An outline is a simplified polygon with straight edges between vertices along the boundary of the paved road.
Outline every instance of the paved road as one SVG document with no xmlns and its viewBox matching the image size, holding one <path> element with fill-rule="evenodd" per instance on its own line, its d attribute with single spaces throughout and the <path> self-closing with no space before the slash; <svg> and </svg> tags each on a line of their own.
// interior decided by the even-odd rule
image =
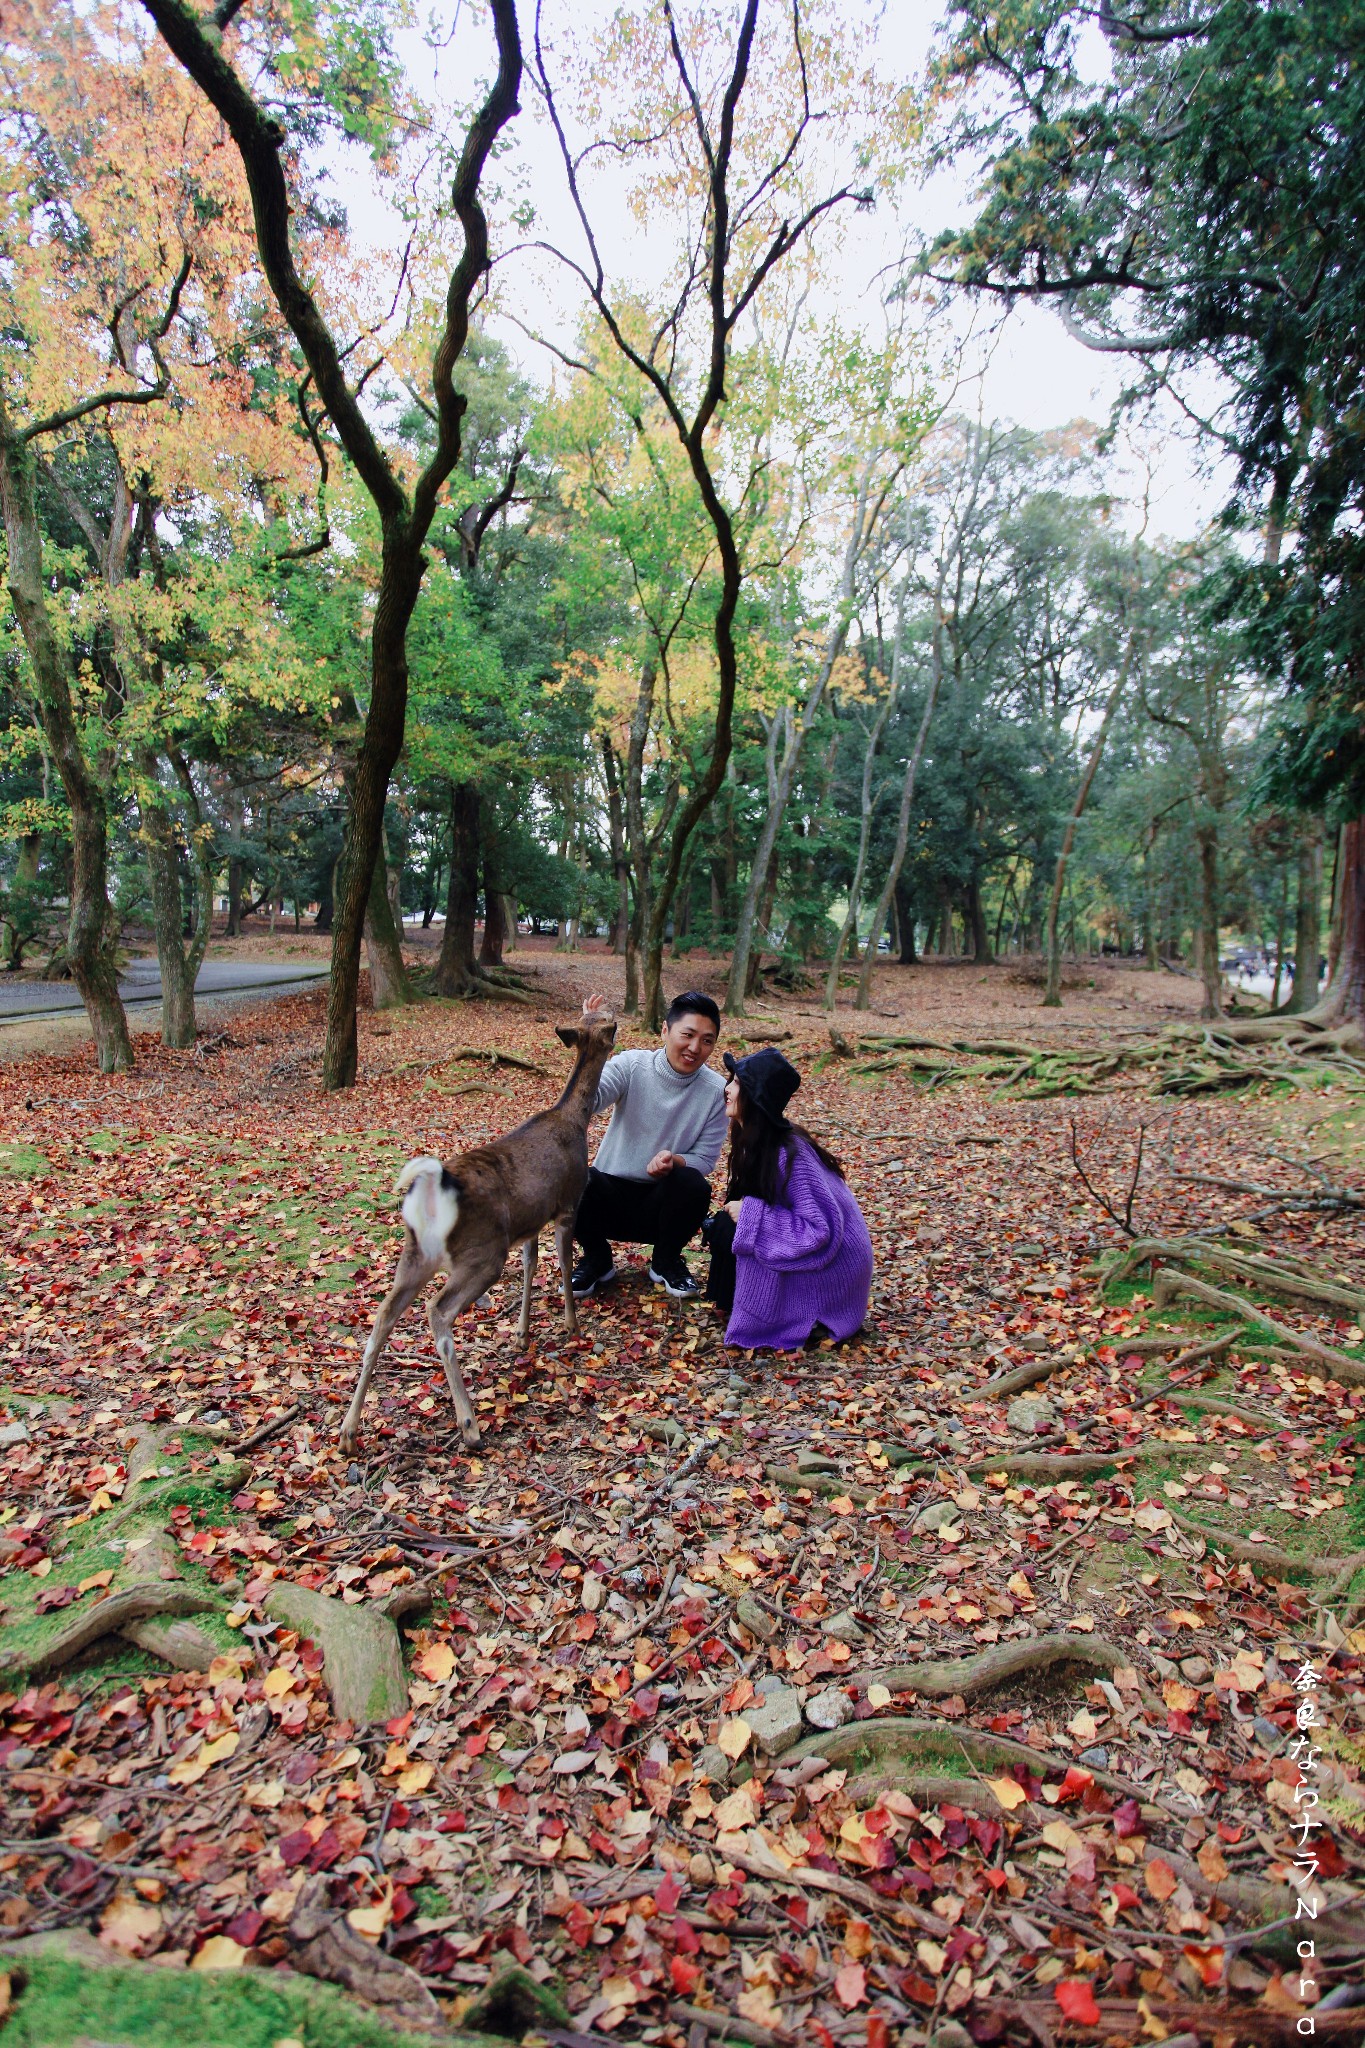
<svg viewBox="0 0 1365 2048">
<path fill-rule="evenodd" d="M 327 968 L 319 966 L 265 964 L 217 960 L 202 964 L 196 982 L 196 995 L 209 997 L 268 989 L 284 990 L 316 984 L 327 979 Z M 19 981 L 0 975 L 0 1024 L 83 1010 L 80 996 L 71 982 Z M 141 958 L 130 961 L 120 982 L 120 994 L 128 1007 L 160 1003 L 161 977 L 155 958 Z"/>
</svg>

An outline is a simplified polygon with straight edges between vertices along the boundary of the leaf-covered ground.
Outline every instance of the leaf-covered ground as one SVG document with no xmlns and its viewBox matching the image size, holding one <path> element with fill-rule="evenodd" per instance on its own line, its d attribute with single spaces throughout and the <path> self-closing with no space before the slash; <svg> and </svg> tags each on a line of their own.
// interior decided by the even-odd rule
<svg viewBox="0 0 1365 2048">
<path fill-rule="evenodd" d="M 517 1347 L 513 1280 L 459 1325 L 485 1441 L 463 1453 L 422 1315 L 401 1323 L 369 1406 L 357 1464 L 338 1455 L 337 1427 L 398 1242 L 389 1188 L 404 1157 L 481 1140 L 555 1097 L 568 1065 L 551 1029 L 595 985 L 617 995 L 618 962 L 521 958 L 535 998 L 363 1016 L 361 1087 L 328 1099 L 317 1090 L 320 996 L 243 1011 L 186 1055 L 143 1040 L 133 1076 L 100 1081 L 82 1051 L 0 1067 L 0 1384 L 6 1395 L 0 1703 L 0 1932 L 83 1925 L 119 1952 L 208 1968 L 292 1960 L 288 1929 L 303 1887 L 424 1978 L 450 2023 L 509 1960 L 563 1991 L 578 2035 L 699 2043 L 730 2015 L 743 2039 L 858 2042 L 1057 2039 L 1293 2039 L 1300 2011 L 1352 1976 L 1350 1929 L 1306 1977 L 1293 1956 L 1296 1712 L 1317 1700 L 1318 1878 L 1335 1901 L 1365 1863 L 1361 1660 L 1351 1555 L 1365 1544 L 1355 1447 L 1364 1396 L 1253 1328 L 1165 1398 L 1166 1361 L 1226 1327 L 1223 1312 L 1181 1299 L 1157 1314 L 1146 1270 L 1105 1295 L 1092 1264 L 1117 1238 L 1071 1168 L 1071 1118 L 1090 1176 L 1122 1202 L 1138 1121 L 1150 1124 L 1134 1221 L 1150 1235 L 1214 1228 L 1361 1289 L 1360 1217 L 1282 1211 L 1189 1174 L 1298 1189 L 1304 1157 L 1357 1186 L 1365 1103 L 1340 1087 L 1170 1108 L 1129 1092 L 1077 1106 L 854 1074 L 831 1054 L 814 998 L 765 1001 L 745 1029 L 785 1033 L 807 1076 L 797 1107 L 841 1155 L 871 1224 L 879 1264 L 864 1336 L 790 1357 L 726 1353 L 713 1310 L 655 1294 L 641 1262 L 565 1336 L 544 1259 L 529 1349 Z M 884 970 L 877 1011 L 926 1028 L 1073 1042 L 1189 1016 L 1193 985 L 1107 969 L 1056 1018 L 1003 970 Z M 317 1650 L 266 1616 L 279 1578 L 359 1605 L 434 1579 L 403 1620 L 411 1707 L 384 1728 L 336 1721 Z M 162 1584 L 199 1591 L 216 1655 L 206 1672 L 176 1671 L 130 1641 L 106 1636 L 58 1672 L 26 1676 L 36 1644 L 117 1593 L 144 1552 Z M 1275 1301 L 1277 1319 L 1364 1360 L 1357 1311 Z M 1024 1394 L 982 1394 L 989 1379 L 1049 1359 L 1057 1369 Z M 807 1712 L 794 1747 L 777 1748 L 792 1693 Z M 295 1408 L 285 1428 L 235 1463 L 243 1439 Z M 1330 2007 L 1316 2017 L 1319 2038 L 1354 2038 Z M 1281 1947 L 1242 1938 L 1279 1913 Z"/>
</svg>

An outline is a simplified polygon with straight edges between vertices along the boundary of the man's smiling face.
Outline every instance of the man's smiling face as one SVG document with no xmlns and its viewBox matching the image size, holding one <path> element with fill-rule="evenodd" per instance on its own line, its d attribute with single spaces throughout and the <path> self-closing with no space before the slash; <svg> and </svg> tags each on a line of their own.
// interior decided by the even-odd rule
<svg viewBox="0 0 1365 2048">
<path fill-rule="evenodd" d="M 714 1050 L 718 1035 L 717 1029 L 705 1015 L 688 1011 L 665 1027 L 663 1033 L 663 1045 L 669 1064 L 679 1073 L 692 1074 L 707 1062 Z"/>
</svg>

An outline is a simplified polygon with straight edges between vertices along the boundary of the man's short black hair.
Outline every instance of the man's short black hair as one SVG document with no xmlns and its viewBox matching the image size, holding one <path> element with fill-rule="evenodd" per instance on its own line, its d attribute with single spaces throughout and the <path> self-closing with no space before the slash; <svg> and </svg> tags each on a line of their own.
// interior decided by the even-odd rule
<svg viewBox="0 0 1365 2048">
<path fill-rule="evenodd" d="M 665 1027 L 671 1027 L 682 1017 L 689 1014 L 699 1014 L 709 1019 L 718 1036 L 721 1029 L 721 1021 L 719 1009 L 714 999 L 702 992 L 691 990 L 679 994 L 670 1002 L 665 1019 Z"/>
</svg>

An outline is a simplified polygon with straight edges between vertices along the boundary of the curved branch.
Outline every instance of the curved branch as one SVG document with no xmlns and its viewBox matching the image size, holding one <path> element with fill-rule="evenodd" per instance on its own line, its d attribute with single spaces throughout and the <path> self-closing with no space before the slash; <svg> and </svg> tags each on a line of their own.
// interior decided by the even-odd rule
<svg viewBox="0 0 1365 2048">
<path fill-rule="evenodd" d="M 252 201 L 258 251 L 272 292 L 307 361 L 322 400 L 347 451 L 381 514 L 400 517 L 406 509 L 403 490 L 345 380 L 335 341 L 313 297 L 298 274 L 289 238 L 290 202 L 280 154 L 286 136 L 279 122 L 263 110 L 219 49 L 213 23 L 200 20 L 181 0 L 142 0 L 171 51 L 224 120 L 241 156 Z"/>
</svg>

